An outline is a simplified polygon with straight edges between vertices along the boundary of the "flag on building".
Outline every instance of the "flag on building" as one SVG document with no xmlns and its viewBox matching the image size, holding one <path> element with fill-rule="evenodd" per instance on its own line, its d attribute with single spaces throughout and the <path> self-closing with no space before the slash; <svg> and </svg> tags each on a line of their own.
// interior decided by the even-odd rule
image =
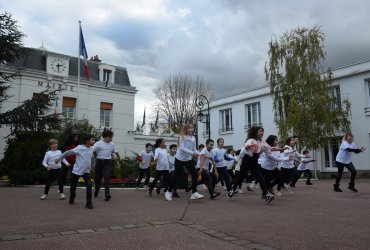
<svg viewBox="0 0 370 250">
<path fill-rule="evenodd" d="M 155 122 L 155 128 L 158 128 L 159 112 L 159 108 L 158 108 Z"/>
<path fill-rule="evenodd" d="M 145 124 L 145 114 L 146 108 L 145 106 L 144 111 L 143 117 L 142 128 Z"/>
<path fill-rule="evenodd" d="M 88 67 L 87 60 L 88 57 L 86 48 L 82 31 L 81 25 L 80 23 L 80 28 L 79 45 L 79 56 L 81 56 L 85 59 L 83 61 L 84 65 L 84 69 L 86 80 L 88 80 L 90 79 Z"/>
<path fill-rule="evenodd" d="M 168 120 L 168 127 L 170 130 L 173 126 L 173 121 L 171 113 L 169 113 Z"/>
</svg>

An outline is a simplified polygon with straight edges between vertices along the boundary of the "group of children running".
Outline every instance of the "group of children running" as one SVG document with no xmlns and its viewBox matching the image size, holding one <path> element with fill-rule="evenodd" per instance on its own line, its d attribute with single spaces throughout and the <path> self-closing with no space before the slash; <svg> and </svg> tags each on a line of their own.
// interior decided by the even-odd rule
<svg viewBox="0 0 370 250">
<path fill-rule="evenodd" d="M 221 194 L 214 189 L 219 180 L 227 191 L 227 196 L 231 198 L 240 191 L 244 178 L 249 183 L 258 182 L 262 192 L 262 197 L 268 204 L 274 199 L 275 195 L 281 196 L 281 189 L 286 188 L 290 193 L 303 172 L 307 177 L 306 185 L 312 185 L 311 180 L 312 174 L 307 165 L 316 160 L 311 158 L 307 149 L 301 154 L 296 150 L 297 137 L 288 137 L 283 147 L 279 146 L 279 138 L 274 135 L 269 135 L 266 141 L 262 140 L 265 131 L 262 127 L 254 126 L 249 129 L 247 138 L 243 147 L 235 153 L 232 149 L 225 151 L 223 138 L 217 139 L 217 147 L 212 139 L 207 139 L 205 145 L 200 145 L 197 149 L 192 124 L 187 124 L 182 127 L 177 145 L 171 144 L 168 153 L 165 139 L 160 138 L 155 141 L 155 145 L 146 144 L 144 149 L 136 158 L 139 162 L 139 176 L 137 182 L 137 189 L 140 190 L 141 182 L 145 174 L 144 186 L 147 190 L 149 198 L 155 188 L 158 195 L 163 187 L 165 200 L 170 201 L 175 197 L 179 197 L 177 190 L 185 175 L 184 168 L 191 177 L 191 194 L 190 199 L 195 200 L 205 198 L 196 190 L 200 179 L 208 190 L 210 199 L 214 199 Z M 104 176 L 105 202 L 111 199 L 109 184 L 109 180 L 111 172 L 113 153 L 120 157 L 115 146 L 112 142 L 113 132 L 105 129 L 102 134 L 103 140 L 96 142 L 92 135 L 86 135 L 82 144 L 66 151 L 62 154 L 55 139 L 49 139 L 49 146 L 50 150 L 46 153 L 42 164 L 48 169 L 48 175 L 44 193 L 41 197 L 42 201 L 46 199 L 52 182 L 58 180 L 60 199 L 64 199 L 61 165 L 61 160 L 67 168 L 71 165 L 65 158 L 72 155 L 76 156 L 72 171 L 69 203 L 73 205 L 76 194 L 76 189 L 78 178 L 83 177 L 86 188 L 86 208 L 92 209 L 92 186 L 90 180 L 90 171 L 94 163 L 94 155 L 97 160 L 95 168 L 95 184 L 94 197 L 99 196 L 100 182 Z M 348 168 L 351 172 L 351 182 L 348 188 L 355 192 L 354 181 L 356 174 L 351 158 L 352 152 L 356 153 L 363 152 L 365 148 L 357 148 L 352 142 L 353 138 L 352 134 L 347 133 L 343 141 L 337 156 L 338 176 L 334 185 L 334 191 L 341 192 L 339 185 L 344 167 Z M 154 158 L 156 165 L 156 172 L 154 180 L 150 183 L 150 164 Z M 294 161 L 299 161 L 299 166 L 295 167 Z M 234 173 L 233 167 L 234 162 L 237 162 Z M 156 184 L 161 179 L 161 185 Z M 250 185 L 246 190 L 252 190 Z M 153 155 L 153 145 L 155 149 Z"/>
<path fill-rule="evenodd" d="M 104 130 L 102 134 L 103 139 L 95 143 L 95 139 L 93 135 L 87 134 L 84 136 L 82 144 L 66 151 L 62 154 L 60 150 L 58 150 L 58 141 L 54 139 L 50 139 L 48 142 L 49 148 L 44 157 L 42 164 L 48 171 L 44 193 L 41 197 L 41 201 L 47 199 L 48 193 L 51 185 L 56 179 L 58 182 L 60 199 L 64 200 L 66 197 L 63 191 L 63 175 L 61 161 L 68 167 L 72 165 L 64 158 L 75 155 L 75 161 L 71 173 L 71 180 L 69 204 L 74 204 L 76 193 L 77 182 L 81 176 L 84 181 L 86 189 L 86 208 L 91 209 L 93 208 L 92 201 L 92 186 L 90 178 L 90 169 L 95 165 L 95 183 L 94 197 L 98 196 L 100 188 L 100 181 L 104 176 L 105 197 L 105 201 L 109 201 L 111 198 L 109 185 L 109 181 L 111 173 L 112 161 L 112 154 L 116 154 L 119 160 L 120 157 L 115 145 L 112 141 L 114 133 L 110 130 Z"/>
</svg>

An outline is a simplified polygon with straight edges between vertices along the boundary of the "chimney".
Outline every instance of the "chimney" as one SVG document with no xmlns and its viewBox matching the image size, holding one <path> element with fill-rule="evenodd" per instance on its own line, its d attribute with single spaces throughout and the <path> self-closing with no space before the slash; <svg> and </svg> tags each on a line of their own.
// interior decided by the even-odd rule
<svg viewBox="0 0 370 250">
<path fill-rule="evenodd" d="M 100 64 L 101 60 L 100 60 L 98 55 L 96 55 L 92 57 L 91 56 L 90 61 L 99 62 Z"/>
</svg>

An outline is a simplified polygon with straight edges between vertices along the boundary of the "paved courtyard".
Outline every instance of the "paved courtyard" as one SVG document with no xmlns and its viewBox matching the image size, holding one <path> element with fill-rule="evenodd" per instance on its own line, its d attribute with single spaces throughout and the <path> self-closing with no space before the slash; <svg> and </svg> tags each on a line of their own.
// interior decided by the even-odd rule
<svg viewBox="0 0 370 250">
<path fill-rule="evenodd" d="M 222 190 L 222 196 L 210 201 L 207 195 L 203 200 L 191 201 L 187 198 L 191 195 L 180 190 L 181 197 L 170 202 L 164 201 L 163 194 L 157 195 L 154 191 L 152 198 L 147 197 L 146 192 L 133 189 L 112 189 L 112 200 L 106 203 L 101 196 L 93 200 L 94 210 L 84 209 L 85 189 L 78 189 L 75 205 L 69 205 L 67 200 L 58 200 L 57 188 L 52 188 L 46 201 L 39 200 L 44 187 L 0 187 L 0 249 L 217 249 L 366 249 L 370 249 L 370 180 L 357 180 L 358 193 L 353 193 L 346 188 L 348 180 L 343 178 L 342 185 L 343 193 L 336 193 L 332 191 L 333 180 L 324 180 L 314 181 L 314 186 L 306 186 L 303 181 L 298 182 L 293 194 L 286 193 L 281 197 L 277 197 L 269 206 L 262 200 L 260 190 L 239 194 L 231 199 L 227 199 L 226 192 Z M 198 190 L 206 196 L 207 192 L 200 186 Z M 70 191 L 66 187 L 66 194 Z"/>
</svg>

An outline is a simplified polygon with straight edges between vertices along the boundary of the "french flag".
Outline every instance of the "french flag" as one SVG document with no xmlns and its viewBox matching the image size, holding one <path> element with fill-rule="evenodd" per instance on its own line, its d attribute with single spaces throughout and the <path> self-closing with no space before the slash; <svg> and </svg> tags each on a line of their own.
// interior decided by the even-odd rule
<svg viewBox="0 0 370 250">
<path fill-rule="evenodd" d="M 84 68 L 86 80 L 88 80 L 90 79 L 88 67 L 87 60 L 88 57 L 86 48 L 82 31 L 81 25 L 80 24 L 80 28 L 79 45 L 79 56 L 83 56 L 84 60 Z"/>
</svg>

